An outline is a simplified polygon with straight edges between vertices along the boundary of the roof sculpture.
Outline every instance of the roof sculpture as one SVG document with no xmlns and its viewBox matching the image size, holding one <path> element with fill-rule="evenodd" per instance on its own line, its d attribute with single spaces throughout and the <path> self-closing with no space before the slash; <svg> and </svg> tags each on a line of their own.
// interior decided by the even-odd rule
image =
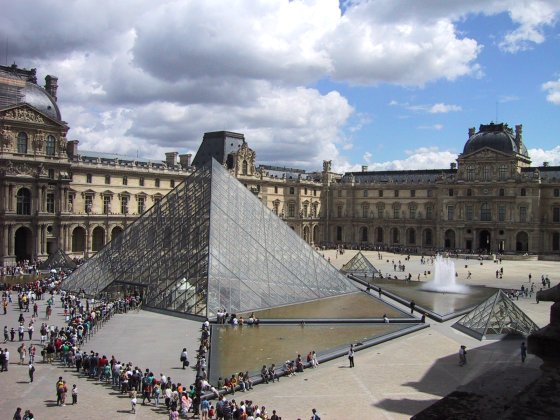
<svg viewBox="0 0 560 420">
<path fill-rule="evenodd" d="M 213 318 L 221 308 L 230 313 L 244 312 L 318 299 L 357 291 L 356 287 L 304 241 L 245 187 L 233 178 L 217 161 L 213 160 L 192 173 L 180 184 L 71 275 L 65 282 L 65 288 L 74 291 L 84 290 L 87 295 L 97 295 L 119 285 L 142 288 L 145 307 Z"/>
<path fill-rule="evenodd" d="M 498 335 L 515 334 L 528 335 L 540 329 L 524 312 L 519 309 L 507 295 L 501 289 L 498 292 L 479 305 L 453 325 L 453 327 L 471 336 L 480 340 L 484 339 L 489 335 Z"/>
</svg>

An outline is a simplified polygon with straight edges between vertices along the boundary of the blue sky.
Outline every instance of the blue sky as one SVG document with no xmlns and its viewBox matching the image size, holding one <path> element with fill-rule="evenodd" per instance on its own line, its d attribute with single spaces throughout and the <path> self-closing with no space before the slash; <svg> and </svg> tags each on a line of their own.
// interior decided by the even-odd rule
<svg viewBox="0 0 560 420">
<path fill-rule="evenodd" d="M 436 0 L 348 0 L 341 6 L 337 0 L 299 0 L 174 1 L 124 0 L 117 2 L 82 1 L 70 3 L 60 0 L 45 2 L 25 0 L 4 5 L 0 23 L 0 37 L 9 48 L 1 54 L 22 67 L 37 67 L 40 80 L 48 73 L 59 77 L 59 104 L 64 118 L 70 126 L 69 138 L 80 140 L 80 149 L 162 158 L 165 151 L 195 152 L 205 131 L 227 130 L 244 132 L 260 163 L 280 164 L 319 170 L 322 159 L 331 159 L 336 171 L 355 170 L 365 163 L 372 169 L 411 169 L 448 167 L 465 145 L 468 128 L 495 121 L 523 125 L 525 143 L 536 166 L 546 161 L 560 166 L 560 35 L 559 28 L 560 0 L 482 0 L 460 1 Z"/>
</svg>

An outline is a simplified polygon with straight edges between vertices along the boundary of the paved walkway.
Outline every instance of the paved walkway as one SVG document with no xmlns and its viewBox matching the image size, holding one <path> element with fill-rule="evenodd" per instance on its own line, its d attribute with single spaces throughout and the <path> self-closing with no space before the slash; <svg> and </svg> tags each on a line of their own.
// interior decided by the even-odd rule
<svg viewBox="0 0 560 420">
<path fill-rule="evenodd" d="M 476 386 L 489 392 L 504 392 L 519 389 L 539 373 L 540 360 L 530 355 L 524 365 L 519 358 L 520 339 L 479 342 L 451 328 L 453 320 L 442 324 L 431 322 L 431 328 L 358 352 L 355 357 L 356 369 L 349 369 L 345 358 L 328 362 L 290 378 L 283 378 L 277 383 L 259 386 L 247 393 L 239 392 L 227 398 L 249 399 L 267 407 L 269 414 L 274 407 L 284 419 L 309 419 L 313 407 L 317 408 L 323 419 L 405 419 L 461 386 Z M 11 361 L 9 373 L 0 373 L 0 412 L 3 418 L 11 418 L 17 406 L 32 410 L 37 419 L 144 419 L 165 418 L 164 413 L 149 406 L 139 406 L 136 416 L 129 413 L 129 400 L 102 384 L 77 376 L 69 370 L 38 363 L 34 383 L 28 383 L 27 366 L 16 366 L 18 342 L 2 345 L 10 349 Z M 179 351 L 185 346 L 193 356 L 199 334 L 199 323 L 145 311 L 123 315 L 115 315 L 84 348 L 115 356 L 122 361 L 132 361 L 142 367 L 151 367 L 156 375 L 162 372 L 181 382 L 192 383 L 194 372 L 179 369 Z M 474 278 L 470 283 L 519 289 L 531 271 L 534 280 L 539 280 L 541 273 L 548 273 L 554 286 L 557 282 L 555 274 L 560 273 L 560 262 L 519 262 L 503 261 L 505 279 L 495 280 L 496 265 L 486 261 L 482 267 L 474 262 L 469 263 Z M 78 406 L 56 407 L 55 385 L 58 376 L 63 376 L 69 384 L 77 383 L 80 392 Z M 551 303 L 542 302 L 537 305 L 533 299 L 521 299 L 517 304 L 540 326 L 547 325 Z M 19 312 L 14 305 L 7 316 L 0 315 L 0 326 L 15 326 Z M 491 369 L 501 369 L 509 374 L 473 384 L 474 380 Z M 326 251 L 324 255 L 339 267 L 356 253 L 349 251 L 335 259 L 334 251 Z M 457 354 L 460 344 L 467 344 L 469 364 L 459 368 Z M 413 256 L 407 264 L 413 274 L 425 270 Z M 377 264 L 375 252 L 367 256 L 386 273 L 392 265 Z M 63 325 L 59 307 L 56 311 L 57 325 Z M 384 259 L 399 261 L 399 257 L 384 253 Z M 41 301 L 39 325 L 45 309 Z"/>
</svg>

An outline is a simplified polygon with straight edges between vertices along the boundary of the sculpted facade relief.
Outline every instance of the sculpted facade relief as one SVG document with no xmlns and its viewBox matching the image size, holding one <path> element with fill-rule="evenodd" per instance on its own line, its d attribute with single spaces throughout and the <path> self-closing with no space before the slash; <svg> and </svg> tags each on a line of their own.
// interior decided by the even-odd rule
<svg viewBox="0 0 560 420">
<path fill-rule="evenodd" d="M 8 119 L 18 120 L 23 121 L 37 123 L 45 123 L 44 118 L 39 114 L 31 110 L 24 108 L 18 108 L 16 109 L 12 109 L 5 112 L 4 117 Z"/>
<path fill-rule="evenodd" d="M 11 131 L 6 129 L 2 129 L 0 132 L 0 143 L 3 149 L 4 148 L 10 148 L 15 141 L 15 133 L 11 132 Z"/>
</svg>

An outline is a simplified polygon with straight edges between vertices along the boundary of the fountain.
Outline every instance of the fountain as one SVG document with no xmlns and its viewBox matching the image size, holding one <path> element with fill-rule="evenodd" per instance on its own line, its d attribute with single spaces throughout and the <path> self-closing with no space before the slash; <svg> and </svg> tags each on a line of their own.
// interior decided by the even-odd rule
<svg viewBox="0 0 560 420">
<path fill-rule="evenodd" d="M 431 281 L 424 284 L 420 289 L 433 292 L 453 293 L 460 294 L 468 294 L 471 290 L 468 286 L 456 283 L 456 275 L 455 264 L 451 259 L 442 257 L 443 256 L 437 254 L 434 265 L 434 279 Z"/>
</svg>

